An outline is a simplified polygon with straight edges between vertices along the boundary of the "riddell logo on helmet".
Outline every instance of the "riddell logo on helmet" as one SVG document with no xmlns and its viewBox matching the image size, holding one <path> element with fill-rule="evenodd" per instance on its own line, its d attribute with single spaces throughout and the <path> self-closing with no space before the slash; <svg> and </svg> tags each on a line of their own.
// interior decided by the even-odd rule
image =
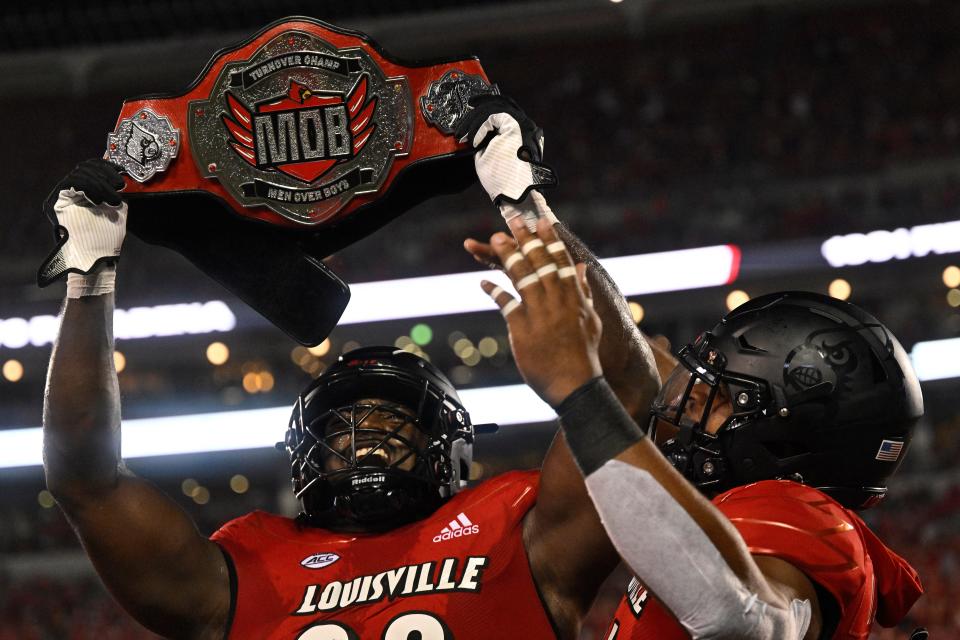
<svg viewBox="0 0 960 640">
<path fill-rule="evenodd" d="M 382 484 L 387 480 L 384 474 L 373 474 L 371 475 L 367 475 L 351 478 L 351 487 L 356 487 L 371 484 Z"/>
<path fill-rule="evenodd" d="M 443 528 L 439 534 L 433 537 L 433 542 L 439 542 L 471 535 L 479 534 L 479 525 L 472 523 L 466 515 L 461 512 L 456 519 L 450 521 L 448 525 Z"/>
</svg>

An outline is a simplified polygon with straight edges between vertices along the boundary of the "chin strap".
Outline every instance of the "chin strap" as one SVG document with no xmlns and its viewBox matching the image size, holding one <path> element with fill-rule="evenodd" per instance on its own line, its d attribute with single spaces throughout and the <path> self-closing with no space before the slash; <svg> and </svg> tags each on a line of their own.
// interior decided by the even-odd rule
<svg viewBox="0 0 960 640">
<path fill-rule="evenodd" d="M 365 469 L 359 473 L 354 471 L 332 484 L 333 506 L 330 513 L 336 521 L 384 529 L 392 528 L 420 518 L 433 512 L 443 501 L 439 494 L 428 482 L 407 472 L 385 469 L 381 470 Z"/>
<path fill-rule="evenodd" d="M 397 519 L 398 515 L 404 511 L 407 501 L 403 495 L 392 489 L 380 489 L 370 491 L 358 492 L 334 497 L 334 508 L 344 519 L 366 523 L 380 523 Z"/>
<path fill-rule="evenodd" d="M 698 442 L 700 437 L 693 427 L 685 425 L 679 427 L 679 431 L 675 437 L 660 445 L 660 450 L 673 467 L 698 488 L 708 493 L 715 492 L 721 489 L 727 472 L 727 466 L 723 455 L 716 446 L 710 448 L 706 445 L 718 445 L 716 440 L 711 438 L 709 442 Z"/>
</svg>

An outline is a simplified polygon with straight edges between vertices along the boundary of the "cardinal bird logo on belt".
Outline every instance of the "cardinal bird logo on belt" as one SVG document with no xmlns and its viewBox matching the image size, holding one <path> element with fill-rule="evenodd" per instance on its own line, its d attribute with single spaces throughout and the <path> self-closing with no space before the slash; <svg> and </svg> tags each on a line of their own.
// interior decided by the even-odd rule
<svg viewBox="0 0 960 640">
<path fill-rule="evenodd" d="M 313 90 L 292 79 L 287 94 L 257 104 L 253 112 L 229 91 L 225 95 L 229 113 L 224 113 L 221 118 L 232 139 L 230 146 L 245 161 L 261 171 L 279 171 L 299 181 L 310 184 L 329 172 L 334 166 L 352 159 L 360 153 L 376 129 L 374 118 L 377 102 L 377 96 L 368 98 L 368 75 L 363 73 L 347 93 Z"/>
</svg>

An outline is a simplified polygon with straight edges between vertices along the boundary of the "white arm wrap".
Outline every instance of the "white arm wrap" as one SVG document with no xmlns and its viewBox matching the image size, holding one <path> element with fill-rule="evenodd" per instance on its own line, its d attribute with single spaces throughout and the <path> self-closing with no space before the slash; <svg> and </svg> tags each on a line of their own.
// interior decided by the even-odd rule
<svg viewBox="0 0 960 640">
<path fill-rule="evenodd" d="M 555 224 L 559 221 L 547 203 L 545 198 L 539 191 L 531 191 L 528 198 L 522 204 L 515 204 L 504 201 L 499 206 L 503 218 L 507 221 L 521 215 L 527 229 L 533 234 L 536 230 L 536 222 L 538 218 L 543 217 L 547 218 L 551 225 Z"/>
<path fill-rule="evenodd" d="M 89 296 L 104 295 L 115 290 L 116 268 L 111 265 L 106 265 L 93 273 L 87 274 L 68 273 L 67 278 L 67 285 L 66 292 L 67 298 L 74 299 Z"/>
<path fill-rule="evenodd" d="M 808 600 L 793 600 L 787 610 L 766 603 L 748 591 L 698 524 L 648 471 L 611 459 L 586 478 L 587 489 L 611 540 L 623 559 L 658 598 L 676 617 L 693 639 L 798 640 L 803 638 L 810 624 L 811 606 Z"/>
</svg>

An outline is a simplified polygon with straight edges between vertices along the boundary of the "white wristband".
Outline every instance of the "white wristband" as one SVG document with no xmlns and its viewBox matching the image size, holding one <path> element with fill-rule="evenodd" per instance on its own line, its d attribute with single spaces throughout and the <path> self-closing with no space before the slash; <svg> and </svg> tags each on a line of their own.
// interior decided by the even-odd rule
<svg viewBox="0 0 960 640">
<path fill-rule="evenodd" d="M 90 274 L 69 273 L 67 277 L 67 289 L 66 294 L 68 299 L 74 299 L 87 296 L 103 295 L 114 291 L 115 287 L 116 269 L 114 265 L 106 265 Z"/>
</svg>

